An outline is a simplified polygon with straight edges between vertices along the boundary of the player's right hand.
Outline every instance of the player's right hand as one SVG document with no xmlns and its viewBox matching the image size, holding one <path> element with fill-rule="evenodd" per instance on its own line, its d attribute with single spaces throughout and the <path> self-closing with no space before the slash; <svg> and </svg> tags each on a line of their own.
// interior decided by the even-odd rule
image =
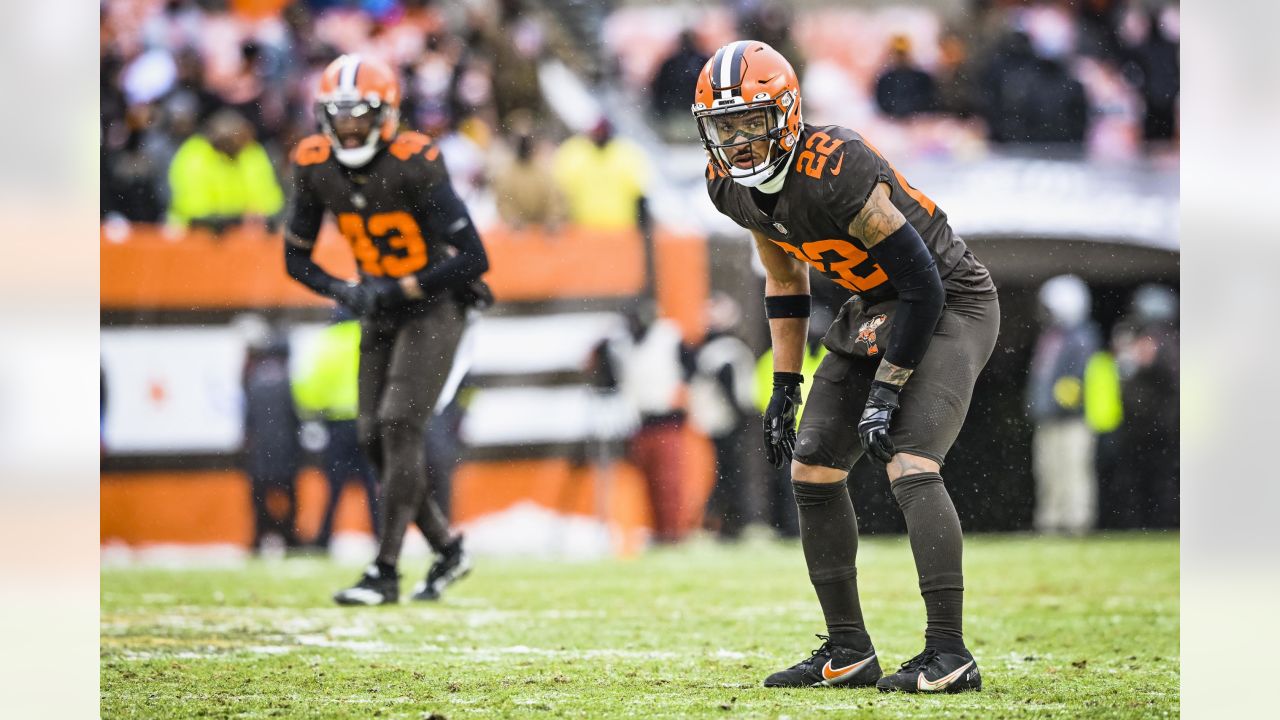
<svg viewBox="0 0 1280 720">
<path fill-rule="evenodd" d="M 358 317 L 363 317 L 374 313 L 379 307 L 379 299 L 378 292 L 371 286 L 366 283 L 344 283 L 335 288 L 335 299 Z"/>
<path fill-rule="evenodd" d="M 796 428 L 797 408 L 802 404 L 800 386 L 804 377 L 798 373 L 775 372 L 772 395 L 764 415 L 764 446 L 766 461 L 780 470 L 792 458 L 797 437 Z"/>
</svg>

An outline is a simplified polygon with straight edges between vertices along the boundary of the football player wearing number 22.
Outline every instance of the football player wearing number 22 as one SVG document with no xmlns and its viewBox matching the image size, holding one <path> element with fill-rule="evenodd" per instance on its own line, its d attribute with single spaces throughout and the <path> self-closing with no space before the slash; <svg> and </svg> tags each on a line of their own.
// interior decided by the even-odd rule
<svg viewBox="0 0 1280 720">
<path fill-rule="evenodd" d="M 455 353 L 465 326 L 467 309 L 492 300 L 480 276 L 489 268 L 485 249 L 465 207 L 451 187 L 439 150 L 427 135 L 399 130 L 400 81 L 390 67 L 375 59 L 344 55 L 332 62 L 321 75 L 315 109 L 321 133 L 302 139 L 293 155 L 293 184 L 285 231 L 285 257 L 288 273 L 310 289 L 345 306 L 361 318 L 357 424 L 361 447 L 378 473 L 385 502 L 377 556 L 355 586 L 336 593 L 333 600 L 343 605 L 375 605 L 399 602 L 398 560 L 408 523 L 415 521 L 437 556 L 424 581 L 415 588 L 413 599 L 435 600 L 446 586 L 468 573 L 471 561 L 428 492 L 423 432 L 433 410 L 446 404 Z M 326 209 L 332 213 L 355 258 L 360 281 L 351 283 L 328 274 L 311 257 Z"/>
<path fill-rule="evenodd" d="M 981 676 L 962 636 L 962 531 L 939 470 L 962 425 L 977 377 L 994 348 L 999 327 L 997 292 L 988 272 L 950 227 L 944 211 L 907 181 L 864 137 L 844 127 L 804 125 L 799 83 L 789 61 L 763 42 L 737 41 L 720 48 L 699 74 L 692 111 L 708 156 L 707 189 L 718 210 L 751 232 L 765 271 L 765 303 L 774 353 L 774 390 L 764 417 L 766 457 L 779 468 L 790 460 L 805 561 L 828 627 L 821 646 L 802 662 L 765 678 L 766 687 L 875 686 L 882 691 L 947 692 L 981 689 Z M 890 487 L 904 515 L 926 611 L 925 649 L 890 675 L 883 675 L 861 611 L 856 576 L 857 522 L 846 480 L 850 469 L 864 454 L 886 466 Z M 801 364 L 810 308 L 808 265 L 852 294 L 823 338 L 829 353 L 818 369 L 797 431 Z"/>
</svg>

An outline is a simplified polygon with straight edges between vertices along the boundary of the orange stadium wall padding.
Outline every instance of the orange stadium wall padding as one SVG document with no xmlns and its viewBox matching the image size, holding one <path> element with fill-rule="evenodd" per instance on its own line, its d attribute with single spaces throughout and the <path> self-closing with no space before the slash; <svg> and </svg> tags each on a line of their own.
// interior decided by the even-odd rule
<svg viewBox="0 0 1280 720">
<path fill-rule="evenodd" d="M 252 230 L 232 231 L 218 238 L 200 231 L 172 240 L 157 228 L 138 227 L 123 239 L 109 239 L 104 230 L 101 240 L 101 304 L 104 309 L 206 310 L 231 308 L 321 306 L 329 303 L 286 276 L 280 236 Z M 483 233 L 492 266 L 486 277 L 500 303 L 581 298 L 624 297 L 637 294 L 643 286 L 643 244 L 635 231 L 605 232 L 566 228 L 552 235 L 538 231 L 517 232 L 492 227 Z M 658 297 L 662 314 L 679 323 L 687 340 L 695 341 L 703 335 L 703 311 L 709 287 L 709 262 L 704 238 L 659 231 L 655 241 Z M 344 240 L 332 226 L 326 226 L 315 251 L 318 262 L 336 276 L 355 277 L 354 262 Z"/>
<path fill-rule="evenodd" d="M 173 471 L 104 474 L 100 489 L 101 541 L 141 545 L 160 543 L 195 544 L 225 543 L 248 546 L 252 538 L 253 524 L 248 478 L 239 471 Z M 314 537 L 319 528 L 328 491 L 323 477 L 315 469 L 306 469 L 299 476 L 297 526 L 300 536 L 305 539 Z M 360 488 L 353 484 L 346 486 L 335 519 L 335 531 L 371 532 L 367 506 Z"/>
<path fill-rule="evenodd" d="M 638 469 L 623 461 L 603 470 L 595 466 L 575 467 L 563 459 L 463 463 L 455 474 L 453 488 L 453 522 L 463 524 L 503 510 L 525 500 L 560 514 L 600 517 L 613 529 L 615 551 L 626 554 L 634 553 L 651 524 L 647 490 Z M 120 542 L 133 546 L 165 543 L 182 544 L 231 544 L 248 546 L 252 538 L 252 515 L 248 479 L 239 471 L 172 471 L 104 474 L 100 486 L 100 538 L 103 543 Z M 686 479 L 684 501 L 684 526 L 690 530 L 698 525 L 714 478 L 714 458 L 710 441 L 689 429 L 685 438 Z M 328 493 L 325 481 L 318 471 L 308 468 L 299 476 L 297 526 L 303 540 L 315 537 Z M 335 531 L 370 532 L 367 507 L 361 490 L 354 483 L 345 488 L 335 521 Z"/>
</svg>

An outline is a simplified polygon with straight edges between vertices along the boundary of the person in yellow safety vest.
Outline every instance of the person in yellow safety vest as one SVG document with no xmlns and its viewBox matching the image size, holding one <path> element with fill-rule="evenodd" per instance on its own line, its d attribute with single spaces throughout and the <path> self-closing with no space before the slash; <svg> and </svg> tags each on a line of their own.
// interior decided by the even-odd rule
<svg viewBox="0 0 1280 720">
<path fill-rule="evenodd" d="M 1124 478 L 1131 477 L 1130 469 L 1125 467 L 1124 447 L 1121 429 L 1124 417 L 1120 368 L 1115 354 L 1105 348 L 1090 356 L 1084 370 L 1083 382 L 1085 423 L 1096 436 L 1096 451 L 1095 470 L 1098 483 L 1098 526 L 1101 530 L 1133 527 L 1132 519 L 1137 513 L 1133 497 Z"/>
<path fill-rule="evenodd" d="M 1083 383 L 1084 389 L 1084 413 L 1086 422 L 1093 431 L 1100 435 L 1115 431 L 1121 425 L 1124 415 L 1120 373 L 1116 358 L 1110 352 L 1103 350 L 1094 353 L 1089 359 L 1085 367 Z"/>
<path fill-rule="evenodd" d="M 799 520 L 792 487 L 791 469 L 789 462 L 781 469 L 765 463 L 767 520 L 781 538 L 799 538 Z M 773 352 L 770 348 L 758 359 L 754 372 L 755 403 L 762 415 L 767 407 L 773 391 Z M 813 384 L 813 378 L 822 360 L 827 355 L 827 348 L 815 340 L 822 335 L 811 336 L 805 346 L 802 370 L 805 379 L 800 388 L 802 403 L 807 400 L 809 390 Z M 803 416 L 805 405 L 801 404 L 798 418 Z M 814 327 L 826 328 L 819 323 Z M 756 425 L 757 435 L 760 427 Z"/>
<path fill-rule="evenodd" d="M 323 454 L 323 469 L 330 488 L 320 530 L 311 544 L 326 549 L 331 541 L 336 510 L 345 484 L 357 478 L 365 489 L 371 524 L 375 537 L 379 532 L 378 490 L 376 476 L 359 446 L 356 422 L 358 411 L 357 384 L 361 330 L 359 321 L 338 310 L 334 322 L 320 331 L 301 357 L 292 384 L 295 403 L 302 418 L 323 422 L 328 435 Z"/>
<path fill-rule="evenodd" d="M 267 153 L 254 139 L 252 125 L 242 116 L 229 108 L 214 113 L 201 132 L 192 136 L 181 145 L 172 159 L 168 173 L 171 192 L 171 202 L 168 215 L 170 224 L 182 227 L 194 224 L 201 225 L 220 231 L 233 224 L 252 218 L 266 219 L 279 214 L 284 205 L 284 196 Z"/>
<path fill-rule="evenodd" d="M 587 134 L 570 137 L 555 152 L 553 160 L 553 176 L 567 203 L 570 223 L 585 228 L 603 230 L 620 230 L 645 226 L 648 222 L 645 190 L 649 174 L 649 162 L 644 152 L 629 140 L 615 136 L 613 127 L 607 119 L 601 118 Z"/>
</svg>

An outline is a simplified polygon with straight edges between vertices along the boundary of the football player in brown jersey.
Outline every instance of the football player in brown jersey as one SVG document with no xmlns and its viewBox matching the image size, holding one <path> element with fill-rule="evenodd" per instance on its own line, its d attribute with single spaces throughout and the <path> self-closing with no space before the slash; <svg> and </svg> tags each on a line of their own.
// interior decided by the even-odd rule
<svg viewBox="0 0 1280 720">
<path fill-rule="evenodd" d="M 958 518 L 939 471 L 963 423 L 977 376 L 993 350 L 1000 322 L 996 290 L 987 271 L 952 230 L 942 209 L 895 170 L 860 134 L 839 126 L 805 126 L 799 83 L 787 59 L 764 43 L 738 40 L 719 49 L 699 74 L 692 111 L 708 156 L 707 188 L 718 210 L 752 233 L 765 270 L 765 302 L 774 353 L 774 391 L 764 417 L 767 458 L 779 467 L 790 460 L 805 560 L 828 627 L 822 646 L 800 663 L 767 677 L 765 686 L 876 686 L 883 691 L 948 692 L 981 688 L 981 675 L 962 638 L 962 535 Z M 887 677 L 883 675 L 861 612 L 856 576 L 857 524 L 847 484 L 849 469 L 865 454 L 885 464 L 892 491 L 904 513 L 927 615 L 924 650 Z M 810 311 L 809 266 L 852 293 L 823 339 L 830 352 L 817 370 L 805 413 L 796 429 L 803 348 Z"/>
<path fill-rule="evenodd" d="M 470 564 L 461 542 L 428 494 L 424 447 L 424 426 L 441 399 L 465 323 L 466 308 L 488 292 L 479 278 L 488 268 L 486 251 L 463 203 L 453 191 L 438 148 L 426 135 L 399 130 L 400 82 L 389 66 L 372 59 L 344 54 L 328 66 L 321 77 L 315 112 L 322 132 L 302 139 L 293 155 L 293 183 L 285 234 L 286 267 L 290 275 L 317 293 L 332 298 L 361 317 L 358 430 L 362 448 L 376 469 L 385 499 L 378 554 L 356 585 L 334 595 L 338 604 L 381 604 L 399 601 L 398 561 L 408 524 L 416 522 L 437 556 L 424 581 L 414 590 L 414 599 L 434 600 L 445 587 L 468 572 Z M 347 282 L 329 274 L 313 261 L 312 252 L 326 209 L 354 252 L 360 281 Z"/>
</svg>

